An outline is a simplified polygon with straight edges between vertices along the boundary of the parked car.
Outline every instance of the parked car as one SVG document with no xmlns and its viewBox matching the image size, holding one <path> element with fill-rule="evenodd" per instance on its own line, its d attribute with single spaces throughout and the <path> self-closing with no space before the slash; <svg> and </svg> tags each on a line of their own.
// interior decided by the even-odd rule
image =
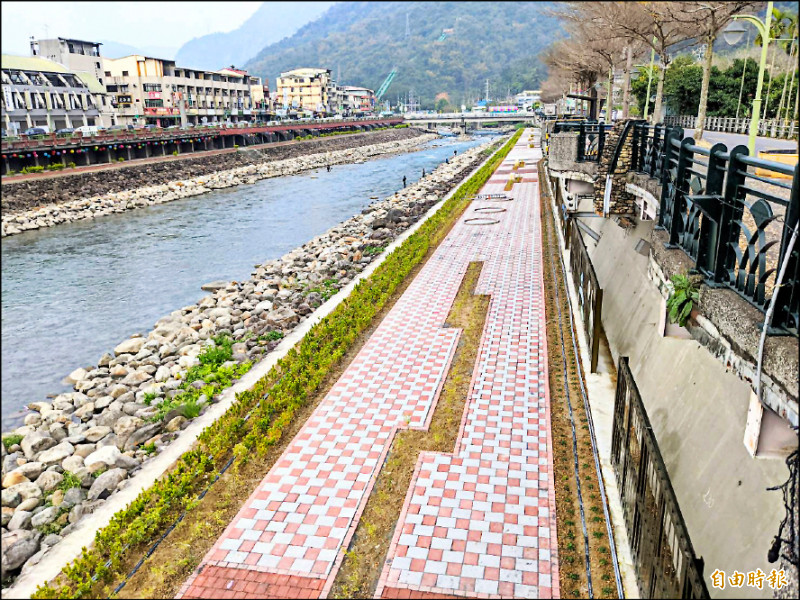
<svg viewBox="0 0 800 600">
<path fill-rule="evenodd" d="M 75 132 L 81 133 L 83 136 L 90 135 L 94 135 L 100 132 L 105 129 L 95 125 L 85 125 L 75 129 Z"/>
<path fill-rule="evenodd" d="M 30 136 L 46 135 L 50 133 L 49 127 L 45 126 L 35 126 L 37 127 L 32 127 L 23 132 L 23 135 Z"/>
<path fill-rule="evenodd" d="M 55 131 L 56 136 L 57 135 L 68 135 L 72 134 L 75 130 L 74 128 L 62 128 Z"/>
</svg>

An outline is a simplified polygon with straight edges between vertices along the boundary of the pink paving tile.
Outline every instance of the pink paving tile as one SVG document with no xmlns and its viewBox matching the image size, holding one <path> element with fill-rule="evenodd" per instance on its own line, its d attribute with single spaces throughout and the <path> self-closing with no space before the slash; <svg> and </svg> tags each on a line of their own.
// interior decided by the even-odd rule
<svg viewBox="0 0 800 600">
<path fill-rule="evenodd" d="M 388 578 L 396 588 L 451 595 L 480 595 L 522 584 L 523 550 L 536 548 L 539 565 L 555 560 L 554 500 L 550 483 L 549 406 L 543 379 L 543 311 L 540 276 L 541 264 L 536 184 L 517 184 L 496 225 L 488 227 L 456 225 L 249 498 L 179 594 L 189 598 L 213 592 L 213 585 L 196 583 L 200 570 L 221 567 L 284 577 L 287 582 L 320 581 L 301 594 L 293 583 L 269 589 L 290 597 L 318 597 L 329 589 L 390 445 L 398 429 L 427 427 L 461 331 L 443 325 L 470 261 L 485 261 L 477 293 L 493 295 L 479 360 L 456 454 L 422 456 L 389 554 L 396 562 L 390 574 L 385 567 L 379 592 Z M 516 535 L 517 546 L 509 546 L 515 569 L 499 569 L 506 534 Z M 519 158 L 536 159 L 526 143 L 517 145 L 502 166 L 507 170 Z M 505 524 L 502 511 L 510 511 L 529 521 Z M 501 192 L 505 182 L 486 184 L 482 193 Z M 538 591 L 550 593 L 549 583 L 540 574 Z M 525 526 L 539 525 L 539 536 L 526 535 Z M 404 529 L 414 538 L 397 543 Z M 473 207 L 498 205 L 493 202 L 475 202 Z M 536 508 L 535 516 L 527 517 L 529 508 Z"/>
<path fill-rule="evenodd" d="M 420 456 L 379 584 L 376 597 L 397 597 L 384 586 L 420 591 L 466 596 L 557 598 L 558 594 L 557 555 L 549 397 L 547 377 L 544 304 L 542 283 L 541 228 L 536 177 L 527 176 L 508 193 L 515 201 L 503 204 L 506 212 L 493 214 L 499 224 L 477 228 L 460 221 L 444 242 L 456 258 L 456 248 L 472 247 L 472 257 L 461 259 L 485 261 L 476 293 L 492 296 L 459 437 L 453 454 L 425 453 Z M 419 555 L 419 537 L 431 535 L 431 547 L 445 549 L 441 561 L 414 562 L 407 557 Z M 539 149 L 529 149 L 526 142 L 516 145 L 504 163 L 512 165 L 520 158 L 533 165 L 540 157 Z M 480 193 L 500 192 L 501 184 L 490 180 Z M 473 209 L 493 204 L 476 200 L 464 218 L 477 215 Z M 436 584 L 432 584 L 431 574 L 437 574 Z M 455 544 L 465 552 L 452 551 Z M 403 554 L 396 552 L 402 543 Z"/>
</svg>

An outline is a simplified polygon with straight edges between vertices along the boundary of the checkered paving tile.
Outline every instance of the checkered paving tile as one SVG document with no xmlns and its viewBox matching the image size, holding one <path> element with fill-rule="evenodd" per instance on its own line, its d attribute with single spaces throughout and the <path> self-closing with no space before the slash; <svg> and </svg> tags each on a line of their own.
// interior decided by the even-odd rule
<svg viewBox="0 0 800 600">
<path fill-rule="evenodd" d="M 379 598 L 415 597 L 419 594 L 504 597 L 547 598 L 559 596 L 549 400 L 547 384 L 544 307 L 541 273 L 541 239 L 537 183 L 533 180 L 516 184 L 509 193 L 515 201 L 501 205 L 508 211 L 494 215 L 501 223 L 480 229 L 459 223 L 447 239 L 453 247 L 468 245 L 474 247 L 474 259 L 485 261 L 476 293 L 492 295 L 461 431 L 454 454 L 426 453 L 420 456 L 377 590 Z M 527 148 L 527 140 L 513 149 L 504 165 L 523 159 L 530 165 L 540 158 L 539 151 Z M 490 183 L 481 192 L 486 193 L 501 191 Z M 492 205 L 488 202 L 474 201 L 472 208 Z M 405 588 L 411 596 L 396 595 Z"/>
<path fill-rule="evenodd" d="M 406 589 L 441 597 L 484 593 L 505 595 L 556 594 L 555 533 L 549 434 L 549 412 L 543 367 L 543 319 L 536 184 L 517 184 L 497 224 L 489 226 L 456 225 L 268 473 L 180 591 L 178 597 L 321 597 L 332 583 L 387 452 L 398 429 L 427 427 L 461 332 L 443 325 L 470 261 L 485 261 L 477 293 L 493 295 L 478 364 L 458 446 L 454 455 L 424 455 L 420 460 L 378 590 L 390 597 L 406 597 Z M 500 168 L 508 169 L 520 158 L 534 160 L 534 150 L 518 143 Z M 502 192 L 503 182 L 485 185 L 483 193 Z M 475 201 L 473 207 L 498 205 Z"/>
</svg>

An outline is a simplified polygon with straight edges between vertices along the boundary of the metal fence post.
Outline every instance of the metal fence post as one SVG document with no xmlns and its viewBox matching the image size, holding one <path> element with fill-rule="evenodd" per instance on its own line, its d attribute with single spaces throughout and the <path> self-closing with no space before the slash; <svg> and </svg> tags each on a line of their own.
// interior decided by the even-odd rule
<svg viewBox="0 0 800 600">
<path fill-rule="evenodd" d="M 674 195 L 672 199 L 672 213 L 669 231 L 670 235 L 668 244 L 673 245 L 677 245 L 679 241 L 680 235 L 684 227 L 683 219 L 685 211 L 685 201 L 684 196 L 687 189 L 687 181 L 686 170 L 690 167 L 690 163 L 693 153 L 688 147 L 694 144 L 694 138 L 685 138 L 681 141 L 678 156 L 677 173 L 673 183 L 674 187 Z M 669 164 L 665 164 L 663 168 L 669 171 Z"/>
<path fill-rule="evenodd" d="M 781 286 L 773 292 L 773 297 L 772 301 L 776 303 L 773 319 L 773 326 L 778 326 L 797 333 L 800 328 L 798 321 L 800 317 L 800 238 L 796 239 L 793 247 L 789 246 L 794 229 L 798 226 L 800 215 L 800 174 L 796 165 L 789 204 L 785 216 L 785 221 L 778 264 L 781 265 L 788 252 L 790 257 Z"/>
</svg>

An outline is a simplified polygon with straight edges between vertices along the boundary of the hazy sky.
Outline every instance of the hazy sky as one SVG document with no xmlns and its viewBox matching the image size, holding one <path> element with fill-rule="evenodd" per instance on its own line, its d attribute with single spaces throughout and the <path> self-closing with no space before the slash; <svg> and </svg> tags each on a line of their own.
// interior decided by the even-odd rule
<svg viewBox="0 0 800 600">
<path fill-rule="evenodd" d="M 164 46 L 177 48 L 192 38 L 218 31 L 227 32 L 237 28 L 255 12 L 263 2 L 26 2 L 3 0 L 0 6 L 2 13 L 2 53 L 8 54 L 29 55 L 29 37 L 41 38 L 68 37 L 90 41 L 110 40 L 135 46 Z"/>
</svg>

